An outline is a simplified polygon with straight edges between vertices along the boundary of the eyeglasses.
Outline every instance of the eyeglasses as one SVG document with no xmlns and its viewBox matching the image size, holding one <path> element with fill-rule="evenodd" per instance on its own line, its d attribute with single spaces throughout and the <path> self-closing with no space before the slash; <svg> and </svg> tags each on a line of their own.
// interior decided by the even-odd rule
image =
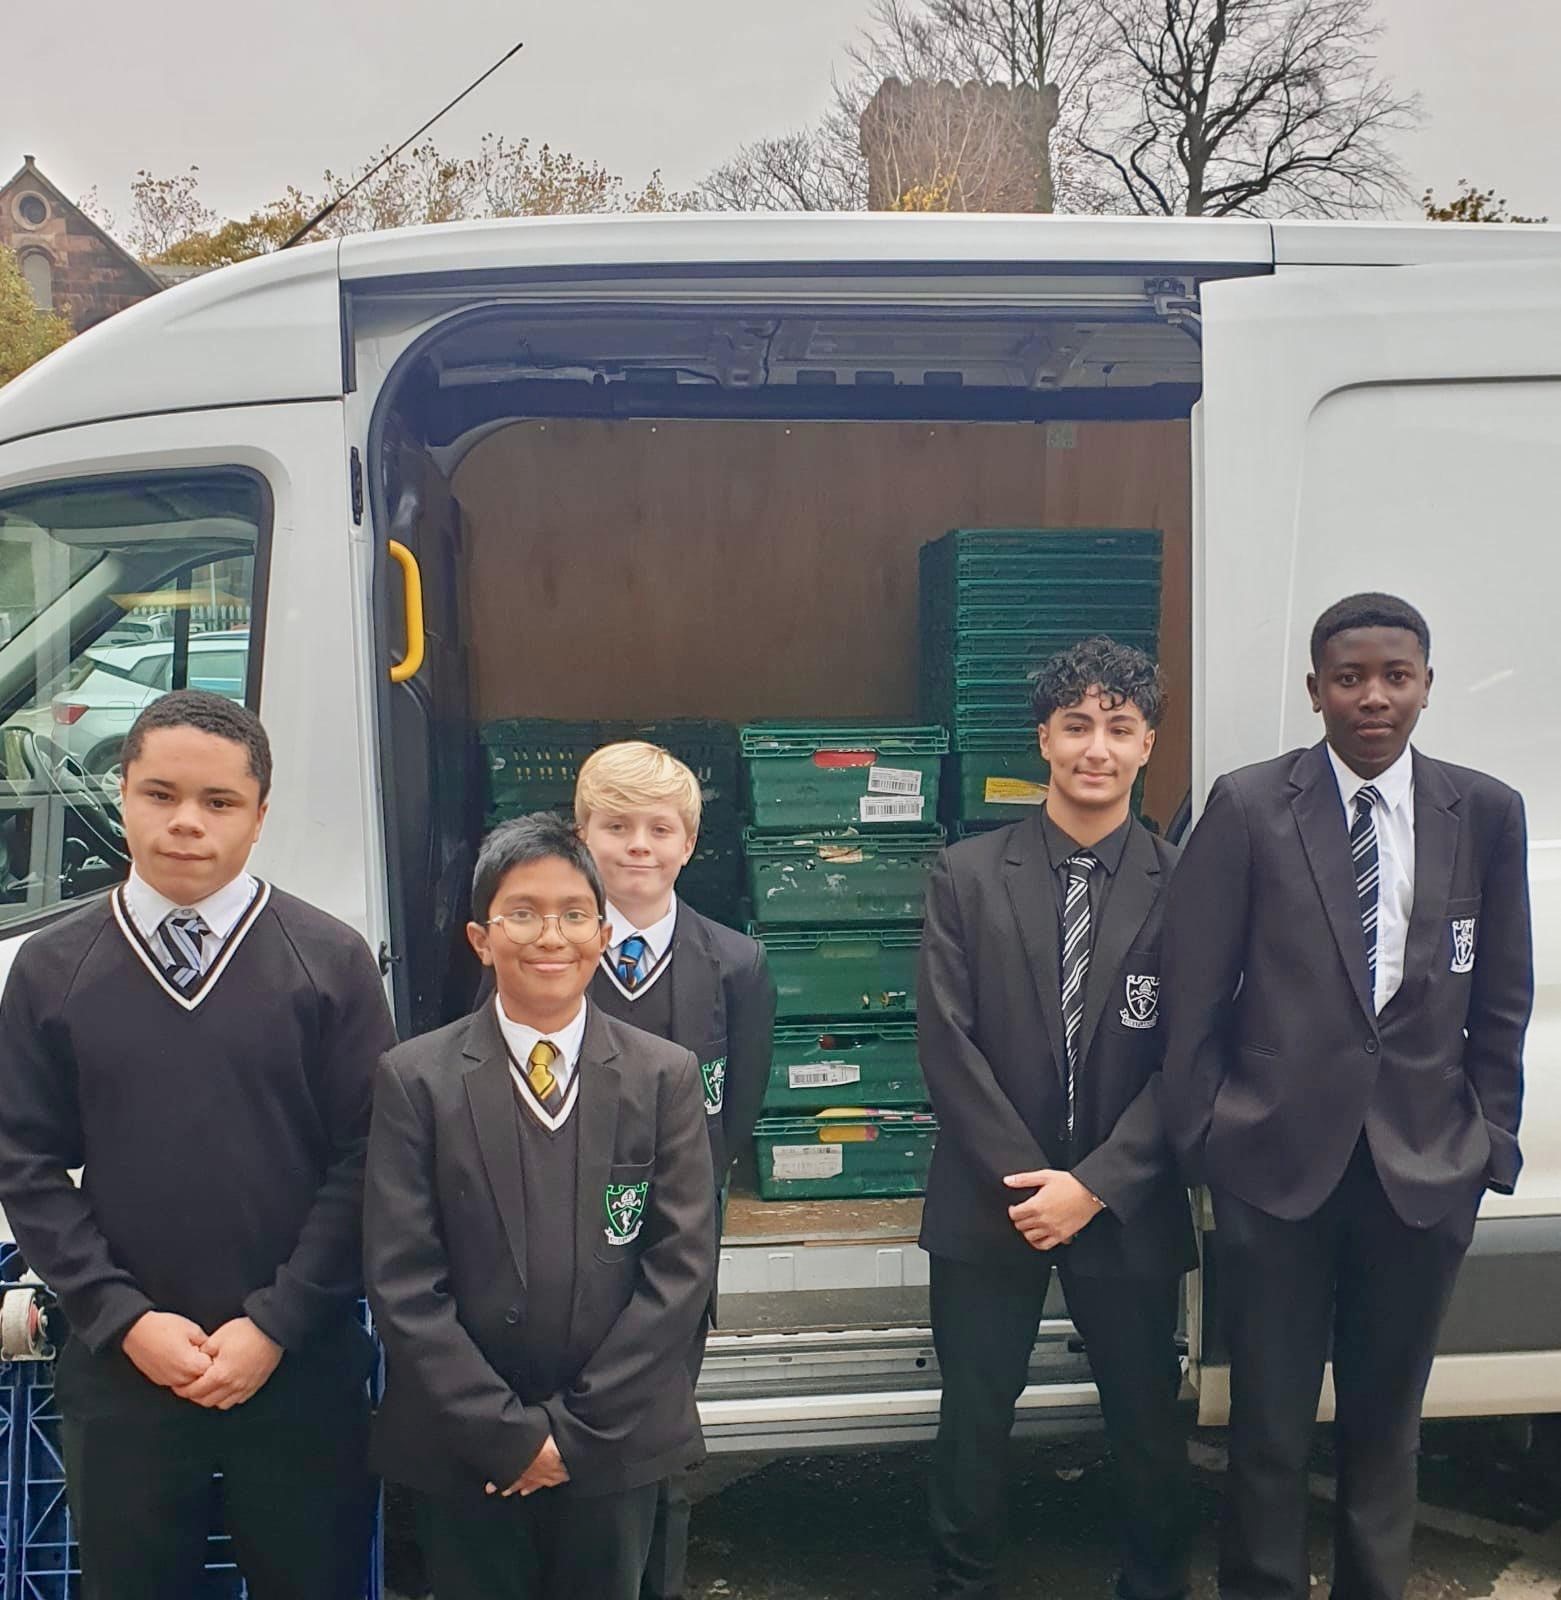
<svg viewBox="0 0 1561 1600">
<path fill-rule="evenodd" d="M 578 945 L 588 945 L 598 934 L 604 920 L 602 916 L 580 909 L 571 909 L 555 914 L 541 914 L 529 909 L 518 909 L 487 920 L 486 926 L 500 925 L 511 943 L 520 946 L 530 945 L 541 938 L 546 924 L 550 921 L 556 924 L 560 933 L 568 942 Z"/>
</svg>

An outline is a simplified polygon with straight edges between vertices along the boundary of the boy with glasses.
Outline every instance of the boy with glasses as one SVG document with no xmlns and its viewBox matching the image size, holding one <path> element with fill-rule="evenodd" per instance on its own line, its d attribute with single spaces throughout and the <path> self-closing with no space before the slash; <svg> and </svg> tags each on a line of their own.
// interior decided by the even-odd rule
<svg viewBox="0 0 1561 1600">
<path fill-rule="evenodd" d="M 380 1066 L 369 1151 L 365 1223 L 366 1281 L 387 1356 L 387 1393 L 375 1425 L 374 1456 L 384 1474 L 419 1491 L 421 1535 L 439 1600 L 511 1600 L 570 1595 L 635 1600 L 650 1545 L 659 1482 L 703 1456 L 686 1356 L 711 1292 L 716 1252 L 713 1182 L 698 1062 L 690 1051 L 616 1022 L 584 998 L 612 936 L 597 866 L 571 825 L 545 812 L 501 825 L 484 843 L 474 875 L 471 944 L 496 981 L 495 999 L 468 1017 L 389 1053 Z"/>
</svg>

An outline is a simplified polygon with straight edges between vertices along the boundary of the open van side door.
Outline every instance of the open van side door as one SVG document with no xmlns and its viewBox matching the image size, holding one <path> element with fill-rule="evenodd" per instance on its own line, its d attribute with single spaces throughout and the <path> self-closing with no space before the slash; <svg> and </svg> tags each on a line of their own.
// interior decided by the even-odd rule
<svg viewBox="0 0 1561 1600">
<path fill-rule="evenodd" d="M 1415 742 L 1428 753 L 1493 773 L 1522 791 L 1528 809 L 1538 1005 L 1528 1038 L 1523 1180 L 1515 1197 L 1487 1196 L 1480 1229 L 1561 1215 L 1561 729 L 1554 707 L 1561 666 L 1561 541 L 1556 532 L 1561 431 L 1561 273 L 1553 264 L 1356 269 L 1280 268 L 1276 276 L 1211 283 L 1203 289 L 1204 393 L 1198 420 L 1194 536 L 1194 799 L 1198 806 L 1220 772 L 1314 742 L 1322 735 L 1304 689 L 1311 624 L 1328 604 L 1351 593 L 1380 589 L 1412 600 L 1430 621 L 1436 685 Z M 1514 1344 L 1489 1342 L 1454 1309 L 1458 1357 L 1434 1375 L 1427 1409 L 1549 1409 L 1536 1403 L 1503 1403 L 1494 1366 L 1477 1373 L 1457 1361 Z M 1221 1421 L 1226 1400 L 1218 1345 L 1207 1313 L 1201 1331 L 1203 1421 Z M 1462 1405 L 1447 1390 L 1455 1369 L 1481 1389 Z"/>
</svg>

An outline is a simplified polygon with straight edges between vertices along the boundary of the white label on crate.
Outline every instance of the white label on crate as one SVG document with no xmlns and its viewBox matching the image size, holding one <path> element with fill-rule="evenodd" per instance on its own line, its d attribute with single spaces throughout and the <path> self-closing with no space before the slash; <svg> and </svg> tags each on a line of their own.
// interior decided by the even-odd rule
<svg viewBox="0 0 1561 1600">
<path fill-rule="evenodd" d="M 814 1064 L 794 1065 L 788 1068 L 788 1084 L 792 1090 L 800 1089 L 834 1087 L 857 1083 L 861 1081 L 861 1069 L 860 1065 L 841 1062 L 823 1062 Z"/>
<path fill-rule="evenodd" d="M 802 1145 L 777 1145 L 772 1148 L 772 1175 L 775 1180 L 839 1177 L 843 1171 L 843 1147 L 838 1144 L 806 1144 Z"/>
<path fill-rule="evenodd" d="M 917 770 L 892 768 L 874 765 L 869 770 L 867 791 L 871 794 L 902 795 L 913 796 L 922 794 L 923 774 Z"/>
<path fill-rule="evenodd" d="M 923 821 L 926 801 L 925 796 L 879 796 L 863 795 L 859 801 L 859 818 L 860 822 Z"/>
</svg>

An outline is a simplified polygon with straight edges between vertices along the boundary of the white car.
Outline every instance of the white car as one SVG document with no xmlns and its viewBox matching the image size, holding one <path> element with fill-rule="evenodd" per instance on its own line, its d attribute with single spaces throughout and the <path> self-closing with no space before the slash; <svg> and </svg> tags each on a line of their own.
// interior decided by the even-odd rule
<svg viewBox="0 0 1561 1600">
<path fill-rule="evenodd" d="M 52 740 L 93 775 L 115 775 L 123 741 L 136 717 L 145 706 L 173 687 L 174 639 L 160 638 L 144 643 L 93 647 L 89 652 L 93 669 L 70 689 L 55 696 L 51 702 Z M 212 691 L 239 702 L 244 700 L 248 661 L 248 634 L 245 630 L 196 636 L 189 640 L 187 686 Z"/>
</svg>

